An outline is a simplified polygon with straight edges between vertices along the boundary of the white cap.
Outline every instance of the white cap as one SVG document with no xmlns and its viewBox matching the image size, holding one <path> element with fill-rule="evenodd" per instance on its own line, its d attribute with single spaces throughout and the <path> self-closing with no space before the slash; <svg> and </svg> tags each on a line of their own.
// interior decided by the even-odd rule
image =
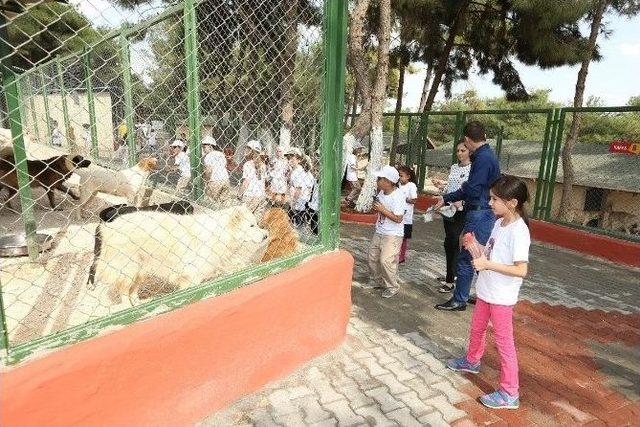
<svg viewBox="0 0 640 427">
<path fill-rule="evenodd" d="M 376 177 L 382 177 L 387 179 L 393 183 L 397 183 L 399 179 L 399 173 L 395 167 L 387 165 L 386 165 L 376 172 Z"/>
<path fill-rule="evenodd" d="M 262 152 L 262 147 L 259 141 L 255 140 L 251 140 L 247 142 L 247 147 L 259 153 Z"/>
<path fill-rule="evenodd" d="M 177 139 L 169 145 L 171 146 L 169 147 L 176 147 L 183 148 L 186 146 L 184 142 L 178 139 Z"/>
<path fill-rule="evenodd" d="M 217 142 L 216 141 L 213 137 L 208 135 L 209 136 L 204 137 L 201 143 L 201 145 L 204 145 L 217 146 Z"/>
<path fill-rule="evenodd" d="M 288 155 L 295 155 L 299 157 L 302 157 L 303 155 L 302 150 L 296 147 L 290 147 L 285 154 Z"/>
</svg>

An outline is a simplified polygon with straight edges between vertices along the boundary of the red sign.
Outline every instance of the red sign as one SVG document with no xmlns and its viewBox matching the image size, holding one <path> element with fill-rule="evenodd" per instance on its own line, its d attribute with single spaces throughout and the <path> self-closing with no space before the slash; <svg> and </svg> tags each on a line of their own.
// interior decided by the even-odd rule
<svg viewBox="0 0 640 427">
<path fill-rule="evenodd" d="M 640 142 L 632 142 L 619 140 L 615 140 L 611 142 L 609 150 L 610 153 L 615 153 L 636 154 L 640 154 Z"/>
</svg>

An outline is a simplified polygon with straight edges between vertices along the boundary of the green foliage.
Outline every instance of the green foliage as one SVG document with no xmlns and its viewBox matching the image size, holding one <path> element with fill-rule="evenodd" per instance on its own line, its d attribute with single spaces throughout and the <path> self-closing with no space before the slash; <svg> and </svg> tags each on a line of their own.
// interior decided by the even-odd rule
<svg viewBox="0 0 640 427">
<path fill-rule="evenodd" d="M 527 101 L 511 102 L 504 97 L 488 98 L 480 98 L 474 90 L 468 90 L 442 103 L 438 104 L 436 110 L 443 111 L 467 111 L 466 120 L 480 120 L 487 128 L 487 137 L 494 140 L 501 131 L 505 140 L 543 141 L 547 117 L 545 113 L 518 113 L 517 110 L 558 108 L 559 104 L 549 100 L 549 90 L 540 90 L 533 92 Z M 632 141 L 640 141 L 640 112 L 606 113 L 583 113 L 579 143 L 609 143 L 614 140 L 621 139 Z M 449 144 L 453 142 L 455 115 L 431 115 L 428 120 L 428 136 L 436 145 Z M 515 110 L 507 114 L 473 114 L 472 110 Z M 392 132 L 393 116 L 385 116 L 385 132 Z M 588 102 L 592 106 L 603 106 L 602 101 L 592 97 Z M 408 117 L 401 120 L 401 135 L 406 133 Z M 629 99 L 628 105 L 640 105 L 640 97 L 636 96 Z M 416 129 L 420 117 L 412 117 L 412 129 Z M 570 123 L 570 113 L 564 123 Z M 565 125 L 565 134 L 570 126 Z"/>
<path fill-rule="evenodd" d="M 17 16 L 7 28 L 10 44 L 18 48 L 13 60 L 13 64 L 21 69 L 29 69 L 38 64 L 49 60 L 56 56 L 76 52 L 81 52 L 83 48 L 95 43 L 104 35 L 105 31 L 92 27 L 91 22 L 73 7 L 65 4 L 50 2 L 30 7 L 27 12 Z"/>
</svg>

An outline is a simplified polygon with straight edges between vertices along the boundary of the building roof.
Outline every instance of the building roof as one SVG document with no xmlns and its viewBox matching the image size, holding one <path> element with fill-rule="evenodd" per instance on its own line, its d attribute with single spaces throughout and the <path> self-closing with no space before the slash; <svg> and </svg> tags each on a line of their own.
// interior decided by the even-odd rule
<svg viewBox="0 0 640 427">
<path fill-rule="evenodd" d="M 576 185 L 591 187 L 640 193 L 640 155 L 616 153 L 609 153 L 609 144 L 580 142 L 576 146 L 572 157 L 576 178 Z M 542 151 L 542 143 L 537 141 L 527 141 L 503 140 L 500 162 L 502 172 L 525 178 L 537 179 Z M 426 151 L 426 164 L 432 167 L 448 168 L 451 163 L 452 147 L 448 145 Z M 560 158 L 558 164 L 556 182 L 563 182 L 562 159 Z M 489 140 L 490 145 L 495 149 L 495 140 Z"/>
</svg>

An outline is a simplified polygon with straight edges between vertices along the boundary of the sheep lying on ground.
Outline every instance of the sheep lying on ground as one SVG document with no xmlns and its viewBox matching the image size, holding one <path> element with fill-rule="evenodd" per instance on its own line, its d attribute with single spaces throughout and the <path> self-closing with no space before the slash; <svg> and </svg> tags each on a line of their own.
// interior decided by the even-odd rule
<svg viewBox="0 0 640 427">
<path fill-rule="evenodd" d="M 222 210 L 188 215 L 141 211 L 120 216 L 110 223 L 103 223 L 96 229 L 95 258 L 90 270 L 89 285 L 108 287 L 112 302 L 117 303 L 124 298 L 129 299 L 133 305 L 138 300 L 138 289 L 147 279 L 160 279 L 180 289 L 216 277 L 233 272 L 261 260 L 268 243 L 266 231 L 258 227 L 256 217 L 243 205 Z"/>
</svg>

